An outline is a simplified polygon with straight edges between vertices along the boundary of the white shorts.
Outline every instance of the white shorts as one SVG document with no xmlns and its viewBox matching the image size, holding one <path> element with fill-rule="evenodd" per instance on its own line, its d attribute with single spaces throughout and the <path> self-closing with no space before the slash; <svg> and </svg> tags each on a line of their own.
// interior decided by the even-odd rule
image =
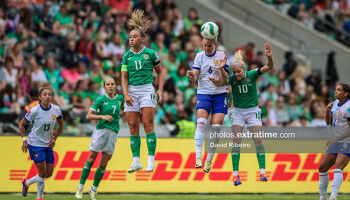
<svg viewBox="0 0 350 200">
<path fill-rule="evenodd" d="M 128 106 L 125 102 L 124 105 L 124 112 L 140 112 L 140 108 L 147 107 L 156 108 L 156 101 L 155 92 L 154 88 L 152 84 L 147 84 L 145 85 L 135 86 L 129 85 L 128 91 L 129 95 L 133 100 L 133 106 Z"/>
<path fill-rule="evenodd" d="M 257 107 L 253 107 L 255 108 L 242 109 L 244 108 L 234 108 L 231 115 L 231 119 L 232 125 L 238 125 L 244 127 L 246 123 L 247 125 L 247 127 L 258 126 L 262 126 L 261 117 L 261 109 Z"/>
<path fill-rule="evenodd" d="M 110 129 L 95 129 L 91 138 L 90 146 L 90 150 L 97 152 L 99 152 L 101 151 L 106 153 L 112 156 L 115 148 L 117 137 L 117 133 L 114 131 Z"/>
</svg>

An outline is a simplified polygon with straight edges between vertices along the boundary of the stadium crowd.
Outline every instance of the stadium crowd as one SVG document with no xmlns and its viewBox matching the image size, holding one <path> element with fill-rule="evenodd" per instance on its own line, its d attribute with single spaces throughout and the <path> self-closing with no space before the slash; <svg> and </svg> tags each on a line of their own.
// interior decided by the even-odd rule
<svg viewBox="0 0 350 200">
<path fill-rule="evenodd" d="M 336 40 L 350 47 L 350 0 L 262 0 L 265 2 L 275 6 L 279 10 L 283 13 L 288 15 L 298 20 L 303 23 L 310 28 L 313 28 L 319 31 L 324 33 L 331 39 Z"/>
<path fill-rule="evenodd" d="M 166 75 L 163 102 L 158 105 L 155 120 L 155 125 L 169 125 L 189 123 L 195 124 L 196 84 L 190 82 L 186 75 L 186 71 L 191 67 L 196 54 L 202 49 L 201 45 L 200 28 L 203 22 L 194 7 L 188 10 L 187 16 L 183 16 L 173 0 L 63 0 L 20 0 L 14 1 L 6 0 L 0 2 L 0 109 L 1 121 L 12 119 L 16 122 L 26 113 L 25 106 L 33 100 L 30 96 L 35 97 L 35 90 L 44 86 L 51 86 L 55 91 L 54 102 L 62 108 L 67 129 L 77 132 L 77 123 L 95 123 L 85 120 L 86 114 L 93 102 L 103 91 L 102 84 L 105 77 L 113 77 L 117 81 L 118 93 L 121 93 L 120 78 L 120 69 L 123 54 L 128 50 L 128 32 L 130 28 L 126 23 L 133 9 L 138 8 L 143 9 L 152 22 L 152 28 L 147 37 L 147 45 L 158 53 Z M 285 56 L 285 63 L 281 66 L 276 66 L 277 70 L 263 75 L 259 78 L 260 102 L 262 109 L 263 123 L 268 126 L 326 126 L 324 117 L 326 110 L 326 105 L 331 101 L 333 94 L 333 87 L 337 79 L 325 83 L 320 74 L 309 74 L 306 67 L 296 62 L 291 52 L 287 52 Z M 218 50 L 225 51 L 230 61 L 235 50 L 243 50 L 250 70 L 264 65 L 264 56 L 263 52 L 256 50 L 254 43 L 250 42 L 240 47 L 230 47 L 223 45 L 219 36 Z M 330 54 L 328 66 L 332 64 L 334 54 Z M 227 114 L 224 124 L 230 125 L 230 120 Z M 126 124 L 123 114 L 121 124 Z M 156 77 L 153 85 L 158 85 Z"/>
</svg>

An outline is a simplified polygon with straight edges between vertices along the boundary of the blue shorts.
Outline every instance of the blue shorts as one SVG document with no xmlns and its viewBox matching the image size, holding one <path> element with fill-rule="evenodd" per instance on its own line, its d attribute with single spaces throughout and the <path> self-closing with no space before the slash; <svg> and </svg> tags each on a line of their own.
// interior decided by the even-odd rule
<svg viewBox="0 0 350 200">
<path fill-rule="evenodd" d="M 54 154 L 52 148 L 48 147 L 41 147 L 28 145 L 28 148 L 31 159 L 32 161 L 33 159 L 34 163 L 40 163 L 46 161 L 46 163 L 53 164 L 55 160 L 54 159 Z"/>
<path fill-rule="evenodd" d="M 210 113 L 214 114 L 218 113 L 222 113 L 226 115 L 227 113 L 228 108 L 227 104 L 227 94 L 225 93 L 221 94 L 215 94 L 211 95 L 205 94 L 198 94 L 197 97 L 196 110 L 200 109 L 204 109 L 205 110 L 210 114 Z"/>
<path fill-rule="evenodd" d="M 337 142 L 333 144 L 332 144 L 327 150 L 326 152 L 331 153 L 333 155 L 337 156 L 338 153 L 341 153 L 347 155 L 349 158 L 350 156 L 350 143 L 342 142 Z"/>
</svg>

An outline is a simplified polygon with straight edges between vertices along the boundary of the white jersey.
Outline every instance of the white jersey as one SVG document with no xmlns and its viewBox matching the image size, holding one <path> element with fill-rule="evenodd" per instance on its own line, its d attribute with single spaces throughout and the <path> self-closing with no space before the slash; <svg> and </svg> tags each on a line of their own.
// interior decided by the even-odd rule
<svg viewBox="0 0 350 200">
<path fill-rule="evenodd" d="M 199 70 L 198 85 L 197 94 L 215 94 L 228 93 L 228 87 L 227 85 L 219 87 L 218 87 L 211 81 L 208 78 L 212 76 L 216 78 L 221 78 L 221 74 L 218 67 L 219 65 L 220 60 L 224 59 L 226 57 L 225 56 L 224 52 L 220 51 L 215 51 L 213 55 L 208 56 L 204 51 L 197 53 L 193 64 L 192 69 L 196 69 Z M 228 66 L 224 66 L 227 68 L 228 70 Z"/>
<path fill-rule="evenodd" d="M 46 110 L 42 108 L 41 104 L 38 104 L 38 105 L 32 108 L 24 117 L 25 120 L 31 125 L 32 125 L 32 128 L 28 136 L 28 144 L 33 146 L 48 147 L 49 141 L 50 143 L 51 138 L 53 138 L 53 132 L 56 122 L 57 119 L 61 119 L 63 117 L 60 109 L 57 105 L 50 104 L 50 107 Z"/>
<path fill-rule="evenodd" d="M 332 116 L 332 126 L 334 129 L 333 131 L 336 137 L 343 135 L 348 127 L 348 123 L 350 119 L 350 102 L 348 98 L 342 105 L 339 105 L 339 100 L 334 101 L 333 106 L 330 112 L 331 112 Z M 347 137 L 340 141 L 345 142 L 350 142 L 350 137 Z"/>
</svg>

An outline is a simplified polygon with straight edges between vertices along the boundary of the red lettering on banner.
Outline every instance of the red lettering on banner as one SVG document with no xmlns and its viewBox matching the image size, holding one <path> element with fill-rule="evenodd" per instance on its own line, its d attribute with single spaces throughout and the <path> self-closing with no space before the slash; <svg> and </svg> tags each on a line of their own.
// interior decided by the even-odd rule
<svg viewBox="0 0 350 200">
<path fill-rule="evenodd" d="M 308 176 L 309 172 L 301 172 L 298 177 L 297 180 L 298 181 L 306 181 L 306 180 Z"/>
<path fill-rule="evenodd" d="M 182 172 L 179 178 L 180 181 L 188 180 L 191 174 L 191 172 Z"/>
<path fill-rule="evenodd" d="M 316 162 L 316 158 L 319 156 L 316 154 L 308 154 L 305 161 L 302 169 L 318 169 L 323 156 L 320 156 L 318 160 Z"/>
<path fill-rule="evenodd" d="M 153 175 L 152 180 L 171 180 L 176 176 L 177 172 L 178 171 L 167 171 L 166 169 L 168 164 L 166 163 L 162 163 L 162 161 L 171 161 L 172 163 L 171 168 L 174 169 L 179 169 L 181 165 L 182 161 L 182 156 L 180 153 L 170 152 L 158 152 L 155 157 L 155 160 L 159 162 L 158 163 L 155 171 Z"/>
<path fill-rule="evenodd" d="M 209 175 L 209 179 L 213 181 L 226 181 L 230 180 L 232 173 L 231 171 L 217 172 L 216 173 L 215 169 L 222 169 L 225 163 L 228 156 L 228 154 L 224 154 L 220 153 L 221 154 L 217 154 L 217 156 L 212 168 L 213 169 L 212 171 Z"/>
<path fill-rule="evenodd" d="M 55 178 L 55 180 L 64 180 L 66 177 L 68 173 L 68 171 L 66 170 L 59 170 L 56 175 Z"/>
<path fill-rule="evenodd" d="M 205 173 L 206 172 L 201 171 L 203 172 L 197 172 L 195 175 L 194 179 L 192 180 L 197 181 L 202 181 L 204 179 Z"/>
<path fill-rule="evenodd" d="M 215 169 L 222 169 L 225 162 L 227 158 L 228 154 L 224 154 L 220 153 L 221 154 L 217 154 L 217 156 L 212 168 Z"/>
<path fill-rule="evenodd" d="M 299 168 L 300 162 L 300 156 L 297 154 L 276 154 L 274 158 L 274 162 L 284 162 L 291 163 L 290 165 L 290 169 L 292 170 L 296 170 Z M 273 180 L 271 181 L 288 181 L 292 179 L 295 175 L 297 173 L 293 172 L 287 172 L 286 169 L 287 164 L 278 164 L 271 179 Z"/>
<path fill-rule="evenodd" d="M 80 154 L 80 156 L 77 161 L 74 159 L 77 153 L 76 151 L 67 151 L 62 162 L 60 166 L 62 168 L 82 168 L 84 165 L 87 159 L 88 159 L 89 154 L 90 153 L 85 151 Z"/>
</svg>

